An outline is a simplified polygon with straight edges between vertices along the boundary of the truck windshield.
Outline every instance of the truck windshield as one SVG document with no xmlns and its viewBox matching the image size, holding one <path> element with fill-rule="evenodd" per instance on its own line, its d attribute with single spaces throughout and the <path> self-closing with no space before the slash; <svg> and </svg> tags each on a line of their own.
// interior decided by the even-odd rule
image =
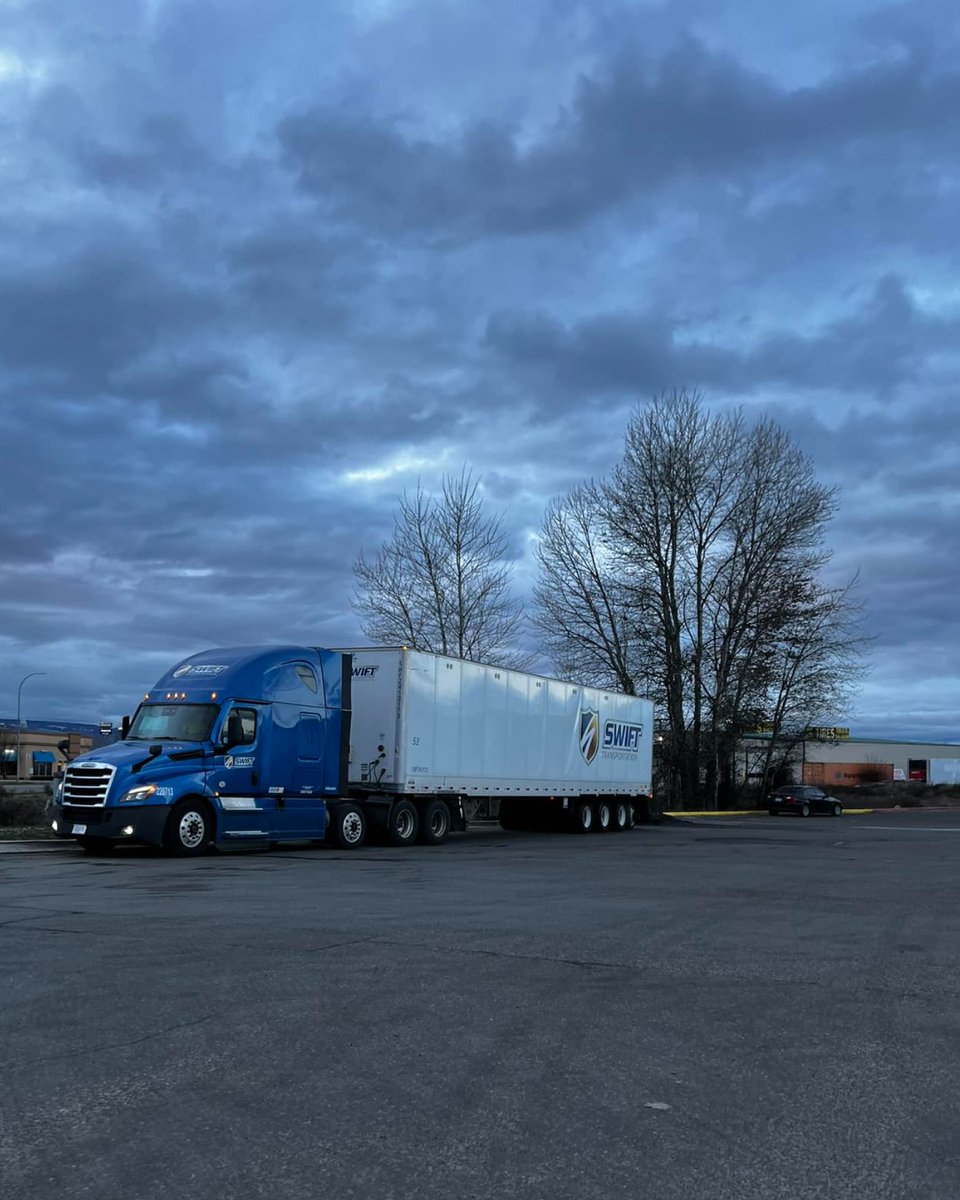
<svg viewBox="0 0 960 1200">
<path fill-rule="evenodd" d="M 151 741 L 207 741 L 219 711 L 217 704 L 143 704 L 131 724 L 128 739 Z"/>
</svg>

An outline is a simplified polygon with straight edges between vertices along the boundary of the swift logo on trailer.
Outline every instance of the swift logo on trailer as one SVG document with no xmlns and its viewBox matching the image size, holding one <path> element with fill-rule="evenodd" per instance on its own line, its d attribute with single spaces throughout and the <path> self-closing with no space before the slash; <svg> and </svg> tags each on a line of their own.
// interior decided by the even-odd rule
<svg viewBox="0 0 960 1200">
<path fill-rule="evenodd" d="M 604 724 L 603 749 L 608 750 L 614 750 L 638 752 L 642 741 L 643 733 L 643 725 L 609 720 Z"/>
<path fill-rule="evenodd" d="M 580 710 L 579 743 L 580 752 L 587 764 L 591 764 L 597 753 L 599 746 L 599 713 L 594 710 Z"/>
</svg>

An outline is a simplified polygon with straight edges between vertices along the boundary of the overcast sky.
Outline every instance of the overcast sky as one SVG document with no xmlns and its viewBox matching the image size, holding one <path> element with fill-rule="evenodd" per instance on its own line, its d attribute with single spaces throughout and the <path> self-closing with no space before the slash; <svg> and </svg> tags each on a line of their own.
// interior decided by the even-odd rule
<svg viewBox="0 0 960 1200">
<path fill-rule="evenodd" d="M 536 532 L 548 499 L 615 464 L 628 415 L 658 391 L 700 387 L 709 405 L 774 415 L 813 459 L 821 482 L 841 487 L 840 510 L 828 533 L 837 581 L 859 570 L 874 644 L 872 675 L 851 712 L 835 714 L 855 734 L 960 741 L 960 288 L 960 32 L 956 0 L 807 0 L 800 5 L 734 0 L 0 0 L 0 502 L 0 716 L 13 716 L 22 676 L 24 717 L 93 720 L 122 713 L 179 657 L 215 645 L 292 640 L 335 646 L 364 640 L 350 606 L 354 555 L 389 536 L 397 492 L 469 465 L 482 479 L 490 512 L 505 512 L 521 593 L 530 587 Z"/>
</svg>

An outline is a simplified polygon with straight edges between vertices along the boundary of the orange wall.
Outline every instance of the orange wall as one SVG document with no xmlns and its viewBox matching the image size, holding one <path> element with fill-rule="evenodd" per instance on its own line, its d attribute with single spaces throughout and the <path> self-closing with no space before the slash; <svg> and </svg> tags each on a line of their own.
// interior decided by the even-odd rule
<svg viewBox="0 0 960 1200">
<path fill-rule="evenodd" d="M 878 782 L 893 782 L 893 763 L 834 763 L 804 762 L 802 783 L 821 786 L 840 785 L 853 785 Z"/>
</svg>

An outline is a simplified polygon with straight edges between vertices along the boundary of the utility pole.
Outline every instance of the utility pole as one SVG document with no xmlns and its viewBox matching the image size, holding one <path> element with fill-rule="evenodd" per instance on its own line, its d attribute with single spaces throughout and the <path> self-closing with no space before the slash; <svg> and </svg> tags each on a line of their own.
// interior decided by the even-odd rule
<svg viewBox="0 0 960 1200">
<path fill-rule="evenodd" d="M 18 687 L 17 698 L 17 710 L 16 753 L 16 781 L 19 782 L 21 777 L 20 768 L 21 732 L 21 694 L 24 683 L 30 678 L 47 674 L 44 672 L 32 672 L 21 679 Z"/>
</svg>

